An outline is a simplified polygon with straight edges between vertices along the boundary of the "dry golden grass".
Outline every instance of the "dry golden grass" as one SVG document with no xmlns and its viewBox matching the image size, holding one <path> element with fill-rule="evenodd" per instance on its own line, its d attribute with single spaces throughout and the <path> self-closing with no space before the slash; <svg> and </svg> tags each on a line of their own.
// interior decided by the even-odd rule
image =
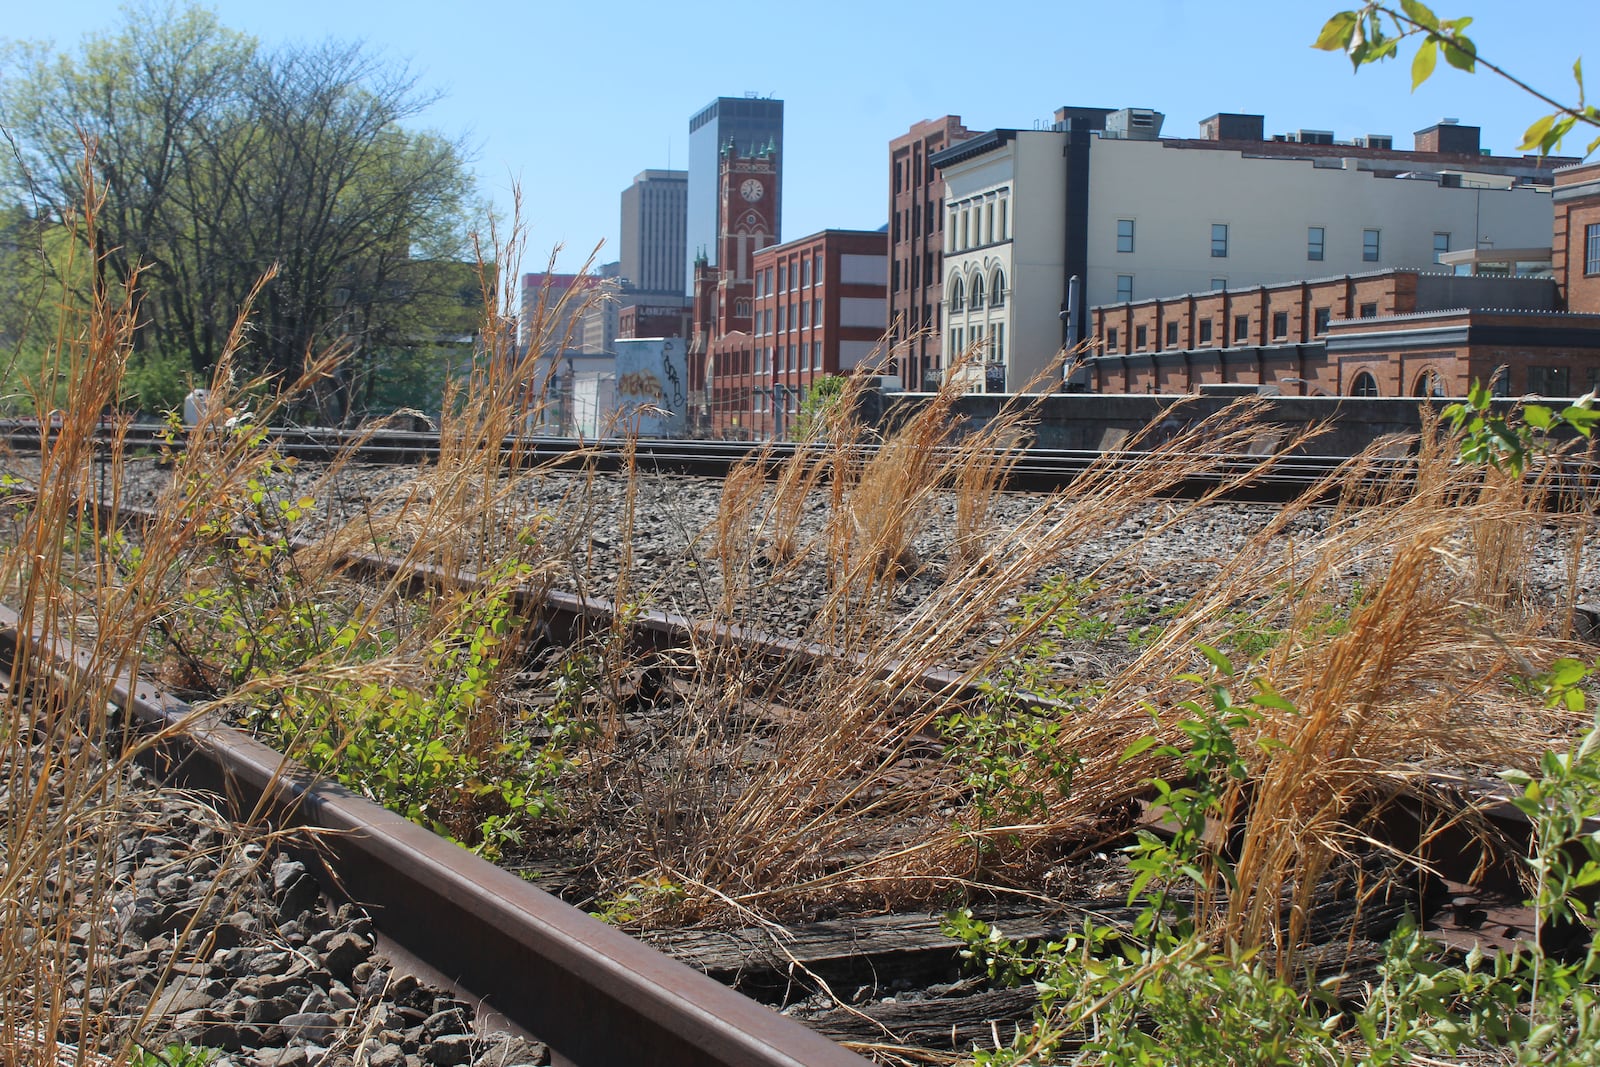
<svg viewBox="0 0 1600 1067">
<path fill-rule="evenodd" d="M 540 590 L 564 576 L 620 607 L 581 651 L 593 701 L 571 711 L 595 720 L 564 783 L 569 833 L 586 835 L 599 900 L 642 893 L 637 922 L 782 920 L 848 906 L 891 907 L 995 890 L 1039 895 L 1043 870 L 1070 849 L 1107 841 L 1154 778 L 1179 772 L 1170 757 L 1121 755 L 1147 734 L 1169 742 L 1206 689 L 1187 676 L 1204 665 L 1195 650 L 1247 625 L 1276 637 L 1258 658 L 1237 657 L 1236 695 L 1266 683 L 1293 709 L 1267 706 L 1240 739 L 1252 776 L 1229 800 L 1241 891 L 1200 903 L 1216 938 L 1289 950 L 1300 942 L 1320 879 L 1366 847 L 1371 816 L 1393 797 L 1427 790 L 1429 771 L 1523 765 L 1575 725 L 1511 684 L 1567 651 L 1576 578 L 1553 605 L 1537 597 L 1523 570 L 1535 530 L 1570 521 L 1575 576 L 1587 514 L 1561 519 L 1540 510 L 1537 487 L 1464 470 L 1438 426 L 1423 433 L 1414 485 L 1374 492 L 1366 475 L 1392 442 L 1378 445 L 1248 537 L 1147 644 L 1114 657 L 1101 677 L 1045 678 L 1074 694 L 1055 708 L 1053 756 L 1075 760 L 1072 789 L 1000 826 L 980 814 L 968 773 L 940 722 L 972 701 L 921 687 L 923 670 L 955 661 L 1007 600 L 1035 592 L 1072 552 L 1137 519 L 1150 539 L 1202 517 L 1211 501 L 1167 498 L 1196 475 L 1222 478 L 1215 496 L 1253 475 L 1225 474 L 1216 457 L 1244 450 L 1260 434 L 1263 405 L 1248 401 L 1163 439 L 1163 419 L 1058 494 L 1039 498 L 1022 521 L 1002 526 L 994 506 L 1031 414 L 1025 402 L 963 436 L 950 389 L 901 425 L 876 432 L 854 417 L 856 381 L 814 439 L 782 463 L 765 450 L 729 477 L 710 537 L 721 585 L 703 598 L 704 622 L 747 625 L 755 602 L 813 574 L 827 587 L 807 637 L 842 650 L 830 665 L 743 650 L 704 631 L 695 646 L 662 659 L 631 642 L 629 610 L 652 596 L 631 565 L 637 472 L 624 473 L 618 578 L 591 589 L 576 563 L 597 522 L 595 471 L 572 478 L 555 514 L 529 515 L 518 433 L 549 399 L 551 366 L 510 348 L 507 278 L 485 279 L 490 350 L 449 405 L 438 462 L 337 530 L 309 529 L 314 545 L 263 557 L 260 582 L 243 562 L 198 564 L 207 546 L 278 533 L 251 484 L 283 481 L 279 461 L 235 421 L 246 406 L 264 424 L 282 402 L 222 373 L 134 555 L 98 551 L 115 531 L 120 448 L 111 448 L 108 510 L 90 508 L 96 415 L 116 394 L 134 309 L 102 293 L 88 315 L 63 314 L 59 376 L 71 393 L 60 431 L 44 443 L 38 484 L 0 572 L 26 633 L 71 638 L 92 651 L 86 671 L 59 680 L 20 673 L 6 703 L 5 925 L 0 937 L 0 1039 L 9 1047 L 62 1030 L 64 953 L 83 951 L 69 939 L 75 909 L 104 907 L 109 875 L 63 890 L 59 870 L 107 871 L 108 829 L 121 817 L 112 768 L 130 753 L 106 747 L 108 678 L 141 670 L 148 651 L 221 703 L 325 701 L 332 723 L 352 684 L 430 687 L 428 651 L 473 625 L 467 575 L 492 572 Z M 507 634 L 466 741 L 487 751 L 525 727 L 513 694 L 526 627 Z M 305 648 L 249 671 L 230 658 L 215 591 L 256 636 L 280 632 L 317 604 Z M 949 500 L 954 519 L 941 581 L 909 609 L 901 599 L 935 506 Z M 1030 658 L 1062 596 L 967 667 L 963 683 L 997 679 Z M 419 598 L 407 577 L 357 581 L 346 555 L 379 549 L 433 570 Z M 1323 489 L 1340 495 L 1314 545 L 1287 535 Z M 667 678 L 669 695 L 639 723 L 632 679 L 647 669 Z M 66 818 L 42 818 L 45 770 L 63 784 Z M 30 926 L 22 905 L 56 894 L 55 927 Z M 1014 750 L 1022 786 L 1047 784 L 1051 769 Z M 1114 612 L 1117 589 L 1108 582 L 1072 610 Z M 127 1020 L 76 1020 L 89 1045 Z M 1144 546 L 1135 542 L 1102 566 L 1137 566 Z M 570 316 L 551 305 L 533 325 L 547 333 Z M 505 271 L 516 261 L 517 234 L 491 257 Z"/>
</svg>

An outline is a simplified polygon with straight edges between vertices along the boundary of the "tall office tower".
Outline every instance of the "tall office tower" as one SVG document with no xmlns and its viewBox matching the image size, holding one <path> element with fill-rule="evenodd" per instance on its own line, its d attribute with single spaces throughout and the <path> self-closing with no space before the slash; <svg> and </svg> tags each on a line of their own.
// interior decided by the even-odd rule
<svg viewBox="0 0 1600 1067">
<path fill-rule="evenodd" d="M 684 283 L 692 283 L 695 259 L 704 256 L 709 266 L 717 266 L 718 240 L 723 228 L 719 205 L 719 161 L 725 151 L 740 159 L 765 155 L 775 163 L 774 187 L 769 191 L 772 220 L 781 229 L 782 150 L 784 101 L 747 94 L 743 97 L 719 97 L 693 116 L 689 124 L 689 156 L 686 247 L 684 258 Z M 782 239 L 776 231 L 772 238 Z"/>
<path fill-rule="evenodd" d="M 685 234 L 688 176 L 687 171 L 650 169 L 641 172 L 621 195 L 621 227 L 620 276 L 632 290 L 640 293 L 684 295 L 688 281 L 685 274 L 686 244 Z"/>
</svg>

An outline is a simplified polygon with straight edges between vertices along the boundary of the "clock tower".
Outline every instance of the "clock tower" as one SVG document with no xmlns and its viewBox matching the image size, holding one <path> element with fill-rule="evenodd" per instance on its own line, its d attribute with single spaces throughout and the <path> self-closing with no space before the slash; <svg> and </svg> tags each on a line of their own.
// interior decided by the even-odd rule
<svg viewBox="0 0 1600 1067">
<path fill-rule="evenodd" d="M 751 156 L 740 156 L 727 146 L 719 159 L 719 204 L 722 223 L 718 238 L 716 267 L 717 280 L 712 332 L 718 337 L 735 332 L 752 332 L 753 258 L 755 251 L 777 243 L 776 198 L 777 169 L 775 155 L 764 149 Z"/>
<path fill-rule="evenodd" d="M 778 242 L 777 223 L 774 217 L 777 176 L 775 157 L 765 149 L 750 157 L 736 155 L 726 147 L 720 156 L 719 177 L 719 212 L 722 225 L 718 235 L 717 266 L 722 272 L 724 281 L 747 282 L 751 280 L 751 260 L 756 250 Z"/>
<path fill-rule="evenodd" d="M 738 155 L 729 144 L 719 154 L 718 204 L 720 221 L 714 266 L 703 253 L 697 255 L 693 273 L 693 333 L 689 349 L 690 388 L 701 396 L 700 422 L 703 429 L 713 418 L 715 382 L 740 367 L 747 374 L 756 357 L 753 345 L 754 255 L 758 250 L 777 243 L 777 155 L 768 146 L 749 156 Z M 750 402 L 745 398 L 738 402 L 741 409 Z"/>
</svg>

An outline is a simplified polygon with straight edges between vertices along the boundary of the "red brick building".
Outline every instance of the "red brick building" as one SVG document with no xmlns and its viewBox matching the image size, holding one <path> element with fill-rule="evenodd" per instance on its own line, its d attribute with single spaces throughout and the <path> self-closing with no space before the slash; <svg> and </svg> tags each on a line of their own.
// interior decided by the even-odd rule
<svg viewBox="0 0 1600 1067">
<path fill-rule="evenodd" d="M 1088 361 L 1093 392 L 1195 392 L 1203 384 L 1269 384 L 1288 394 L 1370 396 L 1465 395 L 1472 382 L 1496 379 L 1501 394 L 1571 395 L 1587 391 L 1600 377 L 1600 314 L 1559 313 L 1558 286 L 1553 279 L 1438 274 L 1413 270 L 1389 271 L 1096 307 L 1090 314 L 1101 352 Z"/>
<path fill-rule="evenodd" d="M 619 311 L 617 339 L 684 337 L 690 336 L 692 309 L 680 303 L 642 303 L 623 306 Z"/>
<path fill-rule="evenodd" d="M 777 180 L 776 158 L 764 151 L 746 158 L 724 148 L 719 161 L 719 217 L 722 225 L 717 240 L 717 266 L 711 267 L 703 255 L 696 260 L 693 275 L 692 333 L 687 356 L 692 425 L 697 432 L 717 432 L 720 422 L 711 381 L 730 367 L 748 363 L 751 357 L 752 298 L 755 254 L 777 240 L 776 196 Z"/>
<path fill-rule="evenodd" d="M 1552 250 L 1554 271 L 1561 287 L 1564 306 L 1571 312 L 1600 313 L 1600 162 L 1561 169 L 1556 172 L 1554 198 L 1555 216 Z"/>
<path fill-rule="evenodd" d="M 715 436 L 745 439 L 783 436 L 811 386 L 821 376 L 875 368 L 885 357 L 883 341 L 886 326 L 885 245 L 881 231 L 826 230 L 788 243 L 763 248 L 753 256 L 752 317 L 727 333 L 709 339 L 705 383 L 705 430 Z"/>
<path fill-rule="evenodd" d="M 1100 352 L 1087 360 L 1092 391 L 1184 393 L 1212 383 L 1273 385 L 1288 393 L 1363 396 L 1465 395 L 1473 382 L 1493 382 L 1500 395 L 1575 396 L 1600 387 L 1600 163 L 1565 167 L 1555 172 L 1551 278 L 1485 274 L 1466 276 L 1403 269 L 1099 306 L 1090 313 Z"/>
<path fill-rule="evenodd" d="M 895 366 L 905 389 L 937 388 L 942 381 L 942 335 L 944 183 L 939 170 L 926 162 L 932 154 L 974 136 L 955 115 L 921 122 L 890 142 L 889 252 L 889 310 Z"/>
</svg>

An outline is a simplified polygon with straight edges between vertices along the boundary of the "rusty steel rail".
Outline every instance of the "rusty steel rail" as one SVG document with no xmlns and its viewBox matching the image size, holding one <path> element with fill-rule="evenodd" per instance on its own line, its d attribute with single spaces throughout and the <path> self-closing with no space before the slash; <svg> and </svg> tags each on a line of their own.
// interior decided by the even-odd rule
<svg viewBox="0 0 1600 1067">
<path fill-rule="evenodd" d="M 114 701 L 143 728 L 162 735 L 155 754 L 170 779 L 222 795 L 237 816 L 320 830 L 306 856 L 323 868 L 324 882 L 370 910 L 376 929 L 513 1023 L 535 1035 L 565 1061 L 583 1067 L 624 1063 L 742 1067 L 861 1067 L 865 1060 L 783 1015 L 762 1006 L 395 814 L 307 771 L 278 752 L 140 680 L 124 676 L 114 680 Z M 0 638 L 58 671 L 85 670 L 89 655 L 59 639 L 44 645 L 20 634 L 17 613 L 0 606 Z"/>
</svg>

